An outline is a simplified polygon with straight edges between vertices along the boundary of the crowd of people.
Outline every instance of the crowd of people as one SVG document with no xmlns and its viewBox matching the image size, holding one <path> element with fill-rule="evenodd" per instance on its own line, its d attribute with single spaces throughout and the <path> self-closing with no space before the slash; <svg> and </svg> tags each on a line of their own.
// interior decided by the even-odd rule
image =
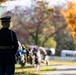
<svg viewBox="0 0 76 75">
<path fill-rule="evenodd" d="M 46 63 L 48 66 L 49 60 L 48 60 L 47 52 L 45 50 L 43 47 L 39 47 L 37 45 L 34 45 L 35 46 L 27 45 L 27 44 L 24 45 L 24 44 L 21 44 L 20 41 L 18 41 L 18 45 L 19 45 L 19 47 L 17 53 L 16 52 L 17 62 L 19 59 L 20 63 L 22 66 L 25 66 L 25 65 L 30 64 L 33 65 L 35 67 L 35 70 L 40 71 L 40 64 L 41 62 Z M 41 56 L 41 49 L 45 53 L 43 54 L 43 59 L 42 59 L 42 56 Z M 43 60 L 45 60 L 43 61 Z M 45 62 L 46 61 L 46 62 Z"/>
<path fill-rule="evenodd" d="M 28 62 L 28 64 L 32 64 L 35 68 L 35 70 L 39 71 L 40 69 L 40 52 L 38 46 L 36 46 L 36 45 L 32 47 L 26 44 L 27 45 L 22 44 L 18 41 L 18 42 L 19 47 L 17 52 L 16 55 L 17 62 L 19 60 L 22 66 L 26 65 Z"/>
</svg>

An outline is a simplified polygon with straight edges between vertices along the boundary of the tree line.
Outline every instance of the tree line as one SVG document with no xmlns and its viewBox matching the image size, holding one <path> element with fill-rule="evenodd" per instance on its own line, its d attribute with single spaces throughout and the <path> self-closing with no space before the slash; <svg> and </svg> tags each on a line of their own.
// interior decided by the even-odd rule
<svg viewBox="0 0 76 75">
<path fill-rule="evenodd" d="M 69 19 L 64 17 L 66 16 L 64 15 L 67 15 L 66 12 L 67 11 L 68 14 L 72 8 L 72 10 L 73 10 L 71 2 L 70 4 L 69 2 L 68 9 L 64 8 L 66 10 L 65 12 L 64 10 L 63 12 L 63 8 L 64 4 L 63 6 L 58 6 L 50 7 L 48 4 L 48 2 L 42 1 L 36 1 L 33 6 L 33 7 L 28 8 L 23 6 L 24 7 L 18 6 L 17 6 L 13 9 L 11 11 L 7 11 L 4 15 L 11 15 L 12 17 L 12 21 L 13 25 L 12 29 L 17 33 L 18 38 L 22 43 L 26 43 L 32 45 L 36 45 L 46 47 L 52 47 L 56 49 L 56 55 L 60 55 L 61 50 L 65 49 L 74 50 L 75 50 L 75 46 L 73 36 L 74 35 L 70 34 L 72 32 L 68 30 L 73 27 L 68 28 L 67 30 L 67 27 L 69 27 L 69 22 L 67 20 Z M 70 19 L 70 26 L 71 26 L 75 23 L 71 22 L 72 20 L 72 18 L 70 18 Z"/>
</svg>

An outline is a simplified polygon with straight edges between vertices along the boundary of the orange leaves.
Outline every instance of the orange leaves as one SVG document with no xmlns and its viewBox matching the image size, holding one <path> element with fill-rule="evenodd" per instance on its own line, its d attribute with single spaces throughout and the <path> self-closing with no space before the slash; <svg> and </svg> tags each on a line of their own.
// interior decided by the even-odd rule
<svg viewBox="0 0 76 75">
<path fill-rule="evenodd" d="M 61 12 L 65 19 L 68 24 L 67 26 L 70 31 L 71 34 L 74 39 L 76 39 L 76 3 L 70 2 L 68 2 L 68 7 L 63 9 Z"/>
<path fill-rule="evenodd" d="M 0 0 L 0 3 L 7 1 L 8 0 Z"/>
<path fill-rule="evenodd" d="M 1 3 L 8 1 L 9 0 L 0 0 L 0 4 Z M 12 0 L 11 0 L 9 1 L 14 1 Z"/>
</svg>

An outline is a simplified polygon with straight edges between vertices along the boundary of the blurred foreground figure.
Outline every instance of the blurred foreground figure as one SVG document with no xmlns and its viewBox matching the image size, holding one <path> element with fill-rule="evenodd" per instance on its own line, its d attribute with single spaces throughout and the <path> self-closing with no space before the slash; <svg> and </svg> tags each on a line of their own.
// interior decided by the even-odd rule
<svg viewBox="0 0 76 75">
<path fill-rule="evenodd" d="M 0 75 L 14 75 L 15 71 L 15 63 L 16 63 L 15 59 L 15 55 L 18 49 L 18 41 L 16 35 L 16 33 L 8 28 L 10 27 L 11 16 L 6 16 L 1 18 L 0 19 L 2 24 L 2 28 L 0 30 Z"/>
</svg>

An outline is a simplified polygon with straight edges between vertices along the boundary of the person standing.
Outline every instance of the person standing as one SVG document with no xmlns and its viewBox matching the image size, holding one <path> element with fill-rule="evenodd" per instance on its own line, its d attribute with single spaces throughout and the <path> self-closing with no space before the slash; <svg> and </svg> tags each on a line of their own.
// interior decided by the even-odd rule
<svg viewBox="0 0 76 75">
<path fill-rule="evenodd" d="M 36 71 L 40 71 L 40 57 L 41 59 L 40 54 L 39 47 L 38 46 L 34 46 L 33 51 L 33 53 L 34 65 Z"/>
<path fill-rule="evenodd" d="M 37 54 L 38 53 L 34 53 L 34 57 L 35 55 L 34 60 L 35 64 L 33 65 L 35 65 L 35 69 L 36 71 L 40 71 L 40 65 L 39 58 Z"/>
<path fill-rule="evenodd" d="M 0 75 L 14 75 L 15 71 L 15 66 L 16 60 L 15 59 L 15 55 L 18 49 L 18 42 L 17 37 L 15 32 L 9 29 L 10 28 L 11 16 L 5 16 L 0 18 L 2 26 L 2 28 L 0 30 Z"/>
</svg>

